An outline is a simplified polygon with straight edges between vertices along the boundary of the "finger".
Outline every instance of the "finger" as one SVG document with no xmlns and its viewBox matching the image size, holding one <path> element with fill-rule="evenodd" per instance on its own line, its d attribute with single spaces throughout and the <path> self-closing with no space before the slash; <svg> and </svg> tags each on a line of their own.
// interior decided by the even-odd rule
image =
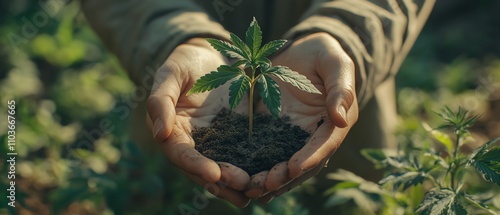
<svg viewBox="0 0 500 215">
<path fill-rule="evenodd" d="M 323 169 L 323 165 L 316 165 L 313 169 L 311 169 L 298 177 L 299 178 L 294 179 L 274 192 L 273 195 L 275 197 L 281 196 L 283 194 L 290 191 L 291 190 L 298 186 L 302 185 L 303 182 L 316 175 Z M 324 162 L 320 162 L 320 164 L 321 164 Z"/>
<path fill-rule="evenodd" d="M 289 178 L 295 179 L 299 176 L 320 165 L 324 164 L 329 157 L 335 152 L 342 142 L 348 132 L 348 128 L 342 128 L 334 127 L 331 121 L 325 121 L 315 132 L 303 148 L 294 154 L 291 158 L 288 163 L 289 174 Z"/>
<path fill-rule="evenodd" d="M 214 183 L 220 180 L 221 176 L 221 171 L 218 164 L 212 160 L 207 158 L 199 153 L 194 147 L 194 143 L 193 140 L 186 131 L 188 125 L 182 126 L 180 122 L 176 122 L 173 127 L 172 133 L 168 139 L 161 144 L 161 146 L 166 156 L 173 164 L 186 172 L 200 177 L 206 181 Z"/>
<path fill-rule="evenodd" d="M 319 73 L 325 84 L 325 90 L 327 94 L 326 101 L 327 110 L 332 121 L 337 127 L 347 127 L 349 123 L 348 113 L 353 105 L 356 101 L 354 64 L 348 55 L 344 52 L 339 43 L 332 44 L 335 48 L 325 50 L 325 54 L 321 56 L 319 66 Z M 355 122 L 358 119 L 354 119 Z"/>
<path fill-rule="evenodd" d="M 245 207 L 249 204 L 250 200 L 247 196 L 245 196 L 242 192 L 234 190 L 222 184 L 218 183 L 212 183 L 208 182 L 197 176 L 189 174 L 186 174 L 188 178 L 197 184 L 201 186 L 206 190 L 215 196 L 216 196 L 227 201 L 236 206 L 240 208 L 244 208 Z"/>
<path fill-rule="evenodd" d="M 321 162 L 312 169 L 305 172 L 305 173 L 294 179 L 289 177 L 288 170 L 288 162 L 279 163 L 272 168 L 267 177 L 265 187 L 269 192 L 264 193 L 264 197 L 269 195 L 270 192 L 275 193 L 272 196 L 279 196 L 275 194 L 284 190 L 288 191 L 294 187 L 301 184 L 306 180 L 315 175 L 322 169 L 318 167 L 325 166 L 320 164 L 325 163 L 329 160 L 327 159 Z"/>
<path fill-rule="evenodd" d="M 271 191 L 277 190 L 279 188 L 287 183 L 292 179 L 288 177 L 288 162 L 283 162 L 275 165 L 269 172 L 267 178 L 265 182 L 265 186 L 266 190 Z"/>
<path fill-rule="evenodd" d="M 231 164 L 224 162 L 217 162 L 221 170 L 221 177 L 220 182 L 233 189 L 241 191 L 245 189 L 249 183 L 250 182 L 250 178 L 247 172 Z"/>
<path fill-rule="evenodd" d="M 161 143 L 166 140 L 172 131 L 175 120 L 176 113 L 175 109 L 181 90 L 181 81 L 174 75 L 179 72 L 175 70 L 173 66 L 167 66 L 168 62 L 164 67 L 160 68 L 155 75 L 155 80 L 149 97 L 147 103 L 147 112 L 150 118 L 152 125 L 152 129 L 153 135 L 158 143 Z"/>
<path fill-rule="evenodd" d="M 320 165 L 319 165 L 314 168 L 308 171 L 297 178 L 290 181 L 283 186 L 282 186 L 278 189 L 272 192 L 269 192 L 262 197 L 261 197 L 257 199 L 260 203 L 265 204 L 269 203 L 271 201 L 276 197 L 283 195 L 283 194 L 292 190 L 298 186 L 302 185 L 303 182 L 314 176 L 318 174 L 321 170 L 322 169 Z"/>
<path fill-rule="evenodd" d="M 250 182 L 245 192 L 246 197 L 255 198 L 261 197 L 266 191 L 265 188 L 265 182 L 269 171 L 264 171 L 254 175 L 250 177 Z"/>
</svg>

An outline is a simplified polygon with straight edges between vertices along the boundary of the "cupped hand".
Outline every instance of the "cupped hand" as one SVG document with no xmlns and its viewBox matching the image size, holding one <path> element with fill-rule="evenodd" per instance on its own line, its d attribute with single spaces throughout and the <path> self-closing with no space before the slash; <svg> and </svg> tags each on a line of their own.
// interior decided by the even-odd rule
<svg viewBox="0 0 500 215">
<path fill-rule="evenodd" d="M 278 196 L 290 190 L 316 174 L 322 169 L 341 144 L 350 129 L 357 120 L 358 114 L 358 109 L 355 88 L 355 75 L 353 62 L 335 38 L 325 33 L 314 33 L 297 40 L 271 60 L 274 65 L 283 65 L 306 76 L 322 93 L 321 95 L 303 92 L 289 84 L 275 79 L 279 84 L 281 91 L 281 100 L 282 110 L 280 114 L 288 116 L 292 124 L 297 125 L 312 134 L 304 147 L 293 155 L 289 161 L 277 164 L 269 171 L 265 171 L 252 176 L 250 185 L 244 193 L 251 198 L 258 198 L 263 202 L 269 202 L 274 196 Z M 261 101 L 257 108 L 260 112 L 268 110 Z"/>
<path fill-rule="evenodd" d="M 214 50 L 204 39 L 194 38 L 178 46 L 160 68 L 155 72 L 154 83 L 147 104 L 148 113 L 147 117 L 148 125 L 152 131 L 155 138 L 170 161 L 184 172 L 189 178 L 215 195 L 230 202 L 239 207 L 245 207 L 250 199 L 244 195 L 243 191 L 249 182 L 249 176 L 245 171 L 233 165 L 226 163 L 218 163 L 200 154 L 194 147 L 194 142 L 191 136 L 191 129 L 196 126 L 200 127 L 209 125 L 211 121 L 223 107 L 228 108 L 228 87 L 223 86 L 209 92 L 191 95 L 187 98 L 186 93 L 200 77 L 211 71 L 215 71 L 218 66 L 229 63 L 227 59 Z M 248 105 L 240 105 L 241 108 Z M 237 109 L 236 111 L 245 112 Z"/>
</svg>

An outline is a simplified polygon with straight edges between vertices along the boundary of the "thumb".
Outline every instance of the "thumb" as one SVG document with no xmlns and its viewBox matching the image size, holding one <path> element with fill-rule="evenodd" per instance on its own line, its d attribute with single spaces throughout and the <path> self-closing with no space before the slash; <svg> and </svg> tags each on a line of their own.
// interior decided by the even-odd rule
<svg viewBox="0 0 500 215">
<path fill-rule="evenodd" d="M 181 91 L 181 83 L 176 76 L 179 71 L 175 71 L 167 64 L 156 72 L 153 86 L 147 102 L 147 109 L 148 115 L 151 121 L 151 129 L 155 139 L 158 143 L 162 143 L 171 135 L 175 122 L 176 112 L 175 108 L 177 104 Z"/>
<path fill-rule="evenodd" d="M 319 73 L 324 81 L 325 85 L 327 110 L 331 120 L 335 126 L 343 128 L 354 123 L 349 121 L 350 118 L 348 113 L 353 108 L 351 108 L 356 101 L 355 84 L 354 64 L 347 54 L 343 55 L 344 54 L 334 53 L 331 49 L 326 51 L 327 53 L 322 57 L 319 68 L 320 72 Z M 354 121 L 357 119 L 350 119 Z"/>
<path fill-rule="evenodd" d="M 335 87 L 327 92 L 326 102 L 327 108 L 328 113 L 334 125 L 341 128 L 347 127 L 348 125 L 354 123 L 349 121 L 348 113 L 351 109 L 355 98 L 353 91 L 347 88 L 343 87 Z"/>
</svg>

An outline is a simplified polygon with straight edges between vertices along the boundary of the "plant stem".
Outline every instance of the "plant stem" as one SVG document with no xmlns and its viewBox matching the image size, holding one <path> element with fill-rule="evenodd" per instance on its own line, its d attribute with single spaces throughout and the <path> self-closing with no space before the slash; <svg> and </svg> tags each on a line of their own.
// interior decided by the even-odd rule
<svg viewBox="0 0 500 215">
<path fill-rule="evenodd" d="M 256 71 L 257 66 L 252 63 L 251 68 L 250 80 L 251 79 L 250 85 L 249 106 L 249 130 L 248 137 L 251 142 L 253 130 L 253 112 L 254 104 L 253 106 L 254 100 L 254 90 L 256 83 L 257 78 L 255 77 Z"/>
<path fill-rule="evenodd" d="M 451 187 L 453 190 L 457 190 L 455 188 L 455 183 L 457 171 L 459 167 L 459 163 L 458 156 L 459 147 L 461 139 L 461 136 L 458 132 L 457 137 L 456 144 L 454 150 L 453 160 L 450 175 L 451 173 Z"/>
<path fill-rule="evenodd" d="M 250 88 L 250 93 L 249 100 L 250 98 L 249 105 L 249 134 L 248 132 L 249 138 L 250 141 L 252 137 L 253 123 L 253 97 L 254 93 L 255 81 L 252 76 L 252 78 Z"/>
<path fill-rule="evenodd" d="M 456 159 L 458 155 L 458 154 L 460 143 L 462 137 L 461 136 L 459 132 L 457 135 L 457 137 L 456 144 L 454 150 L 454 158 Z"/>
</svg>

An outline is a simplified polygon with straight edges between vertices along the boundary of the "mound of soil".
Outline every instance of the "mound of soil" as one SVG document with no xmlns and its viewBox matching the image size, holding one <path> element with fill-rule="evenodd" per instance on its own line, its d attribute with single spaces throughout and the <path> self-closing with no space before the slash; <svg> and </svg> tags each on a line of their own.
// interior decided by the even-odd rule
<svg viewBox="0 0 500 215">
<path fill-rule="evenodd" d="M 239 114 L 223 109 L 214 119 L 210 127 L 195 128 L 192 133 L 193 138 L 196 144 L 195 147 L 201 154 L 215 161 L 228 162 L 246 171 L 250 176 L 257 173 L 265 170 L 269 170 L 277 163 L 289 160 L 291 156 L 305 145 L 307 139 L 310 135 L 299 127 L 290 124 L 288 118 L 276 119 L 269 115 L 259 114 L 254 114 L 254 125 L 252 138 L 249 142 L 248 135 L 248 116 Z"/>
</svg>

